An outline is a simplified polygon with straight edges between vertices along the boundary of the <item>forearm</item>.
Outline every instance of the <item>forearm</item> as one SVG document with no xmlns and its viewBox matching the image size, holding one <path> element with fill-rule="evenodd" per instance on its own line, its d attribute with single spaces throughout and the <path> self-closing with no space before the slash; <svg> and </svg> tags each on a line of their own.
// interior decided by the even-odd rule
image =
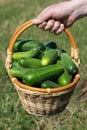
<svg viewBox="0 0 87 130">
<path fill-rule="evenodd" d="M 71 3 L 73 7 L 72 7 L 75 15 L 78 15 L 76 16 L 77 18 L 77 19 L 87 16 L 87 0 L 71 0 Z"/>
</svg>

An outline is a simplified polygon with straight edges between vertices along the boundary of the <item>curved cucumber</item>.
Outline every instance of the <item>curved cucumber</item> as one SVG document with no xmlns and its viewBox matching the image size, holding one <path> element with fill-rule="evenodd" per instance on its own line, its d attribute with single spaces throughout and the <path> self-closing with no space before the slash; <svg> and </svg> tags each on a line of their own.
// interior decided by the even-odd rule
<svg viewBox="0 0 87 130">
<path fill-rule="evenodd" d="M 41 88 L 54 88 L 59 87 L 59 85 L 52 81 L 48 80 L 43 82 L 42 81 Z"/>
<path fill-rule="evenodd" d="M 72 60 L 67 53 L 62 53 L 61 56 L 61 60 L 62 64 L 69 74 L 75 74 L 73 73 L 77 72 L 78 69 L 76 65 Z"/>
<path fill-rule="evenodd" d="M 15 43 L 14 47 L 14 51 L 18 51 L 16 52 L 23 51 L 27 51 L 31 49 L 32 48 L 36 48 L 36 47 L 40 49 L 40 50 L 44 50 L 45 48 L 45 47 L 41 42 L 33 40 L 19 40 Z"/>
<path fill-rule="evenodd" d="M 51 65 L 36 69 L 33 70 L 25 73 L 23 78 L 23 82 L 26 84 L 32 85 L 36 85 L 40 84 L 45 80 L 49 79 L 55 76 L 57 76 L 57 77 L 61 75 L 64 71 L 64 70 L 61 65 L 57 65 L 59 64 L 55 65 Z"/>
<path fill-rule="evenodd" d="M 40 59 L 32 58 L 22 58 L 18 60 L 19 65 L 26 68 L 37 68 L 42 67 L 41 62 L 41 60 Z"/>
<path fill-rule="evenodd" d="M 44 80 L 51 79 L 56 76 L 57 77 L 59 77 L 64 71 L 64 70 L 61 65 L 49 65 L 51 66 L 47 66 L 42 68 L 32 69 L 28 68 L 16 67 L 10 69 L 9 72 L 10 75 L 17 78 L 22 78 L 22 79 L 25 84 L 32 85 L 40 85 Z"/>
<path fill-rule="evenodd" d="M 32 48 L 31 50 L 24 52 L 17 52 L 13 53 L 13 59 L 17 60 L 21 58 L 25 58 L 34 57 L 39 53 L 39 48 Z"/>
<path fill-rule="evenodd" d="M 48 49 L 48 51 L 42 56 L 41 60 L 41 64 L 44 66 L 46 66 L 52 64 L 57 58 L 57 51 L 56 53 L 55 49 Z"/>
</svg>

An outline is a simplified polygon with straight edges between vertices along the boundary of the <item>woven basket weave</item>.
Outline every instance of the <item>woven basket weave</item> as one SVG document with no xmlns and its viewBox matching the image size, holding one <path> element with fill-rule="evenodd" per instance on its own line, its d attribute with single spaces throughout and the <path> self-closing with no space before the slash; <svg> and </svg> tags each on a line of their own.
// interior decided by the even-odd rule
<svg viewBox="0 0 87 130">
<path fill-rule="evenodd" d="M 18 38 L 25 30 L 33 25 L 34 25 L 32 21 L 32 20 L 25 23 L 18 28 L 13 35 L 11 39 L 7 50 L 6 67 L 8 74 L 10 78 L 16 89 L 22 104 L 24 108 L 28 113 L 36 115 L 50 115 L 62 112 L 65 108 L 69 102 L 72 95 L 74 91 L 75 87 L 78 82 L 80 78 L 79 72 L 78 75 L 77 73 L 73 81 L 69 84 L 65 86 L 58 88 L 54 88 L 50 89 L 50 88 L 47 89 L 37 88 L 30 86 L 24 84 L 18 81 L 17 78 L 10 76 L 9 71 L 10 67 L 11 69 L 12 59 L 12 53 L 15 42 Z M 72 60 L 74 60 L 78 67 L 80 63 L 79 57 L 78 48 L 74 39 L 72 35 L 68 29 L 66 29 L 64 30 L 70 41 L 71 45 L 71 56 Z"/>
</svg>

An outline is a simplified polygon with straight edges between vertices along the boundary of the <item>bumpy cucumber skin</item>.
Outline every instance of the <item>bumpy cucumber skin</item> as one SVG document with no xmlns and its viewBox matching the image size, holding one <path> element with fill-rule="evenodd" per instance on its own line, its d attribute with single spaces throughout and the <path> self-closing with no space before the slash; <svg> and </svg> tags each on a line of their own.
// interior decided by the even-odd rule
<svg viewBox="0 0 87 130">
<path fill-rule="evenodd" d="M 19 65 L 25 68 L 37 68 L 42 67 L 41 62 L 41 60 L 36 58 L 22 58 L 18 60 Z"/>
<path fill-rule="evenodd" d="M 61 60 L 62 64 L 68 73 L 72 75 L 72 74 L 76 73 L 78 69 L 76 65 L 68 55 L 67 53 L 62 53 L 61 56 Z"/>
<path fill-rule="evenodd" d="M 27 51 L 31 49 L 32 48 L 39 48 L 40 50 L 44 50 L 45 48 L 45 47 L 41 42 L 33 40 L 19 40 L 15 43 L 14 47 L 14 51 L 18 51 L 16 52 L 23 51 Z"/>
<path fill-rule="evenodd" d="M 24 58 L 35 57 L 39 52 L 39 48 L 32 48 L 31 50 L 24 52 L 17 52 L 13 53 L 13 59 L 16 60 L 21 59 L 19 58 Z"/>
<path fill-rule="evenodd" d="M 48 49 L 46 53 L 42 56 L 41 60 L 41 64 L 44 66 L 50 65 L 51 64 L 56 60 L 58 56 L 57 57 L 57 52 L 53 49 Z"/>
<path fill-rule="evenodd" d="M 51 65 L 36 69 L 33 70 L 35 71 L 28 72 L 24 75 L 23 80 L 24 83 L 30 85 L 36 85 L 40 84 L 45 80 L 49 79 L 55 76 L 56 74 L 56 76 L 60 76 L 64 71 L 64 70 L 61 65 L 57 65 L 59 64 L 55 65 Z"/>
<path fill-rule="evenodd" d="M 43 82 L 42 81 L 41 88 L 55 88 L 60 86 L 56 83 L 52 81 L 48 80 Z"/>
</svg>

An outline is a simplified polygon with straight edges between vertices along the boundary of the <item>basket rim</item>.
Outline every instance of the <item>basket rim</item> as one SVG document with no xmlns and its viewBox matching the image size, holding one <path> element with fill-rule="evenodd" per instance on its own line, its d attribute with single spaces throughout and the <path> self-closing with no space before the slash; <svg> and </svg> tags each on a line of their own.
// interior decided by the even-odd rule
<svg viewBox="0 0 87 130">
<path fill-rule="evenodd" d="M 63 91 L 67 89 L 69 89 L 75 86 L 78 82 L 80 78 L 80 74 L 78 74 L 80 73 L 76 74 L 75 78 L 73 80 L 70 84 L 60 87 L 52 88 L 47 88 L 43 89 L 45 88 L 40 88 L 28 85 L 24 84 L 17 80 L 17 78 L 10 76 L 10 78 L 14 85 L 18 86 L 23 89 L 28 90 L 35 92 L 40 92 L 47 93 L 51 93 Z"/>
</svg>

